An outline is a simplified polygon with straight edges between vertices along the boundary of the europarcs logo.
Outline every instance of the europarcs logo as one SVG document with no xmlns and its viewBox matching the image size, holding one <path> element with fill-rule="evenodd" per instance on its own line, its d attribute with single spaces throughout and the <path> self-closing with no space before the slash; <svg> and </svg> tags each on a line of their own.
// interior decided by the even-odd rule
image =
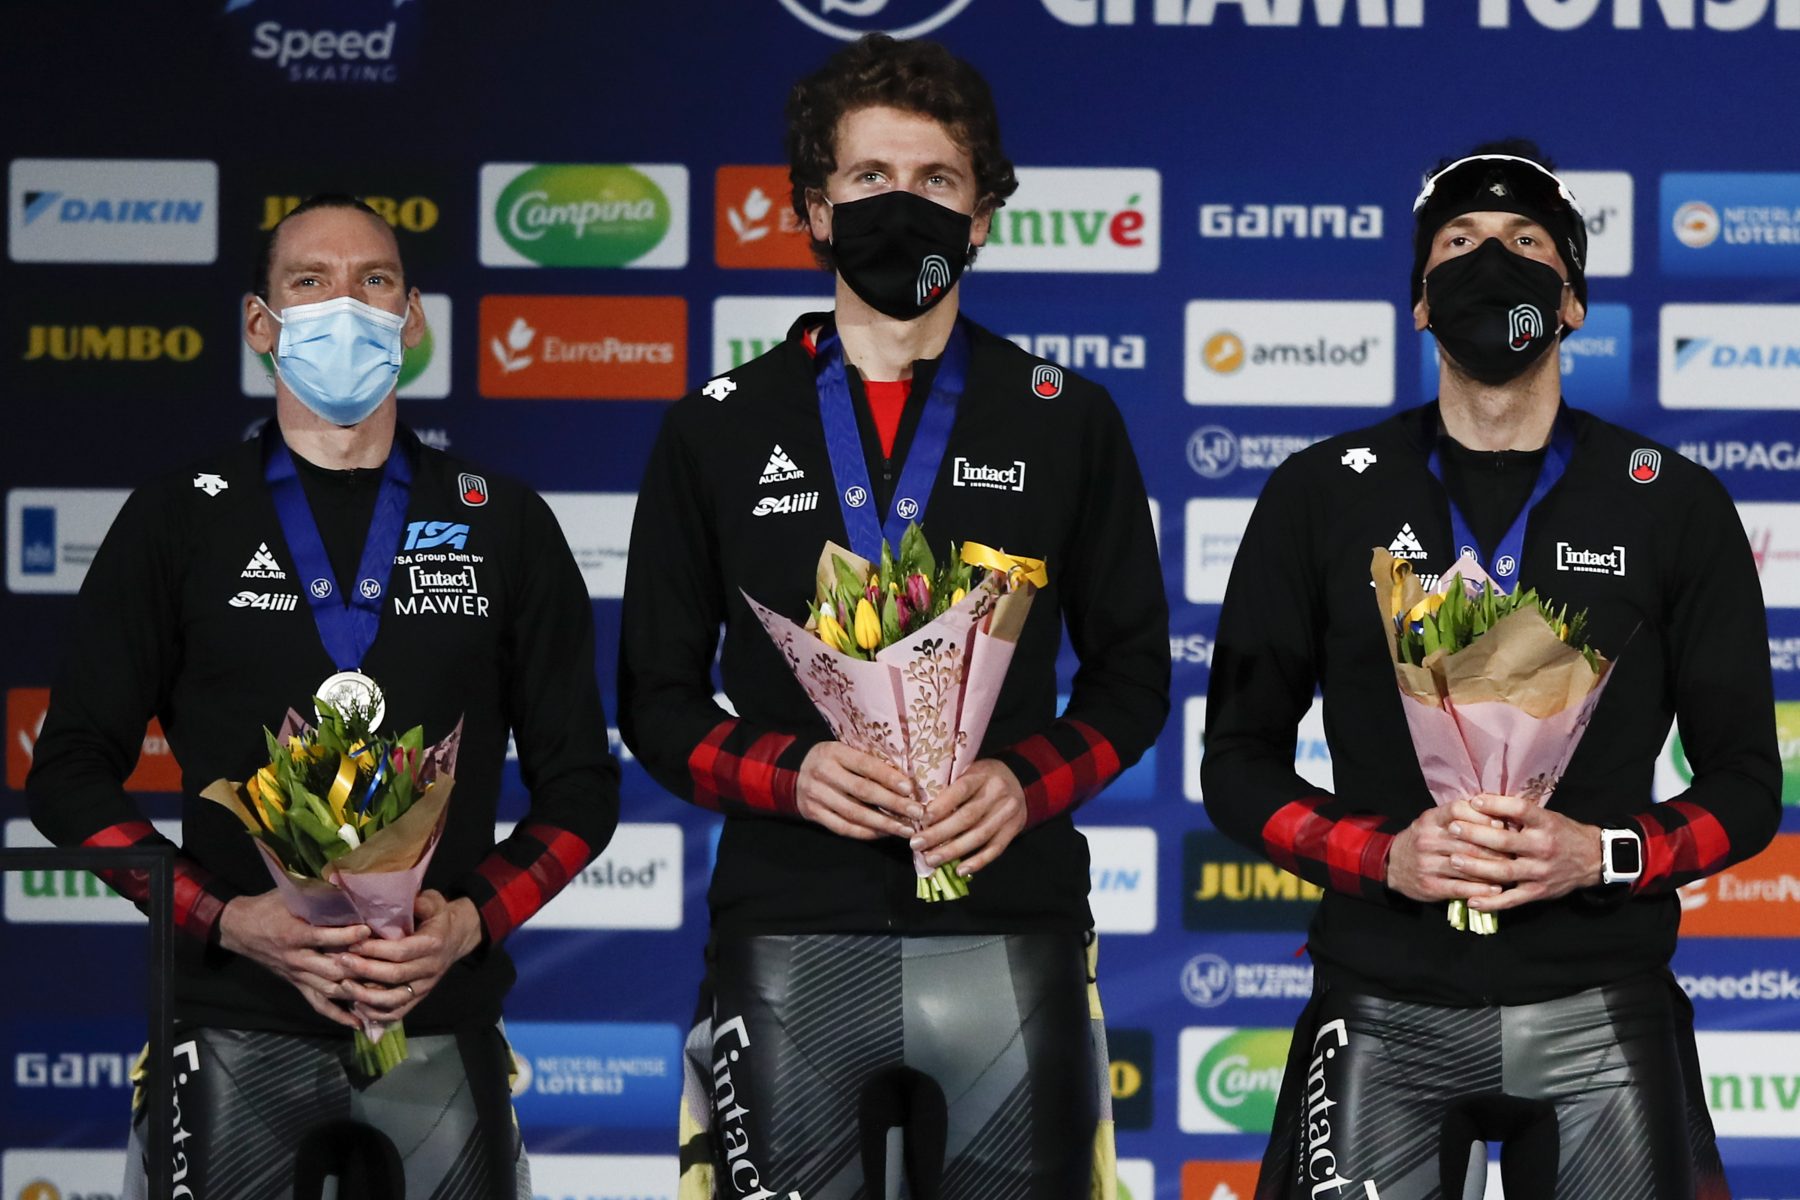
<svg viewBox="0 0 1800 1200">
<path fill-rule="evenodd" d="M 903 39 L 924 36 L 946 24 L 970 5 L 973 0 L 779 0 L 780 4 L 795 18 L 816 32 L 846 41 L 854 40 L 868 33 L 881 32 Z"/>
</svg>

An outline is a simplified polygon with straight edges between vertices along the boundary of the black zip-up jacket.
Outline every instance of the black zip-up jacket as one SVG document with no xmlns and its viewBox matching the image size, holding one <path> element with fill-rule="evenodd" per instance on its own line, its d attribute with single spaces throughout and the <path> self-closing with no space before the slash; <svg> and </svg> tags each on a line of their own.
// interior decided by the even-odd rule
<svg viewBox="0 0 1800 1200">
<path fill-rule="evenodd" d="M 1088 855 L 1069 813 L 1151 746 L 1167 714 L 1169 673 L 1166 605 L 1145 489 L 1121 417 L 1104 390 L 971 325 L 969 376 L 922 527 L 937 555 L 966 540 L 1046 560 L 1051 582 L 1035 599 L 982 750 L 1013 770 L 1026 790 L 1029 826 L 955 903 L 918 902 L 907 842 L 896 837 L 866 843 L 840 837 L 796 815 L 794 786 L 805 753 L 831 734 L 738 591 L 803 621 L 820 550 L 828 540 L 848 544 L 826 448 L 810 344 L 803 335 L 830 317 L 803 317 L 782 345 L 678 402 L 666 419 L 639 491 L 624 604 L 619 693 L 621 732 L 643 765 L 674 794 L 727 815 L 710 892 L 714 929 L 729 932 L 998 932 L 1087 928 Z M 920 362 L 891 459 L 884 457 L 863 403 L 857 405 L 875 501 L 884 512 L 936 365 Z M 1065 620 L 1080 662 L 1066 714 L 1056 715 L 1056 659 Z M 735 716 L 715 704 L 714 653 Z"/>
<path fill-rule="evenodd" d="M 238 819 L 197 793 L 218 778 L 245 779 L 267 760 L 263 728 L 277 728 L 290 706 L 310 716 L 310 697 L 335 669 L 316 631 L 299 566 L 287 545 L 263 474 L 264 457 L 278 433 L 272 421 L 265 434 L 135 491 L 113 524 L 83 583 L 77 621 L 36 750 L 27 790 L 34 822 L 57 845 L 122 846 L 164 843 L 124 789 L 150 716 L 158 716 L 183 775 L 182 847 L 176 859 L 177 1017 L 206 1026 L 343 1034 L 310 1009 L 291 984 L 218 945 L 218 916 L 230 898 L 270 890 L 271 876 Z M 458 964 L 406 1020 L 416 1034 L 494 1023 L 515 972 L 499 941 L 545 902 L 608 843 L 618 816 L 618 767 L 610 754 L 595 676 L 591 602 L 554 516 L 531 490 L 428 448 L 403 428 L 397 434 L 415 466 L 405 531 L 391 571 L 379 632 L 361 667 L 385 690 L 387 732 L 421 725 L 428 745 L 464 723 L 454 794 L 423 887 L 470 898 L 480 910 L 485 946 Z M 295 457 L 300 479 L 340 583 L 359 560 L 381 471 L 325 471 Z M 510 729 L 531 794 L 529 813 L 497 847 L 494 818 Z M 145 880 L 112 871 L 106 881 L 142 906 Z"/>
<path fill-rule="evenodd" d="M 1645 837 L 1646 871 L 1632 889 L 1597 889 L 1503 912 L 1498 936 L 1461 934 L 1447 926 L 1443 903 L 1417 904 L 1383 885 L 1391 838 L 1431 805 L 1407 730 L 1369 578 L 1372 547 L 1406 553 L 1421 576 L 1440 574 L 1454 561 L 1447 498 L 1426 464 L 1440 426 L 1435 403 L 1311 447 L 1278 467 L 1263 491 L 1237 553 L 1219 623 L 1208 696 L 1203 784 L 1207 811 L 1222 831 L 1326 889 L 1308 941 L 1322 977 L 1393 997 L 1449 1005 L 1533 1003 L 1667 965 L 1680 919 L 1674 888 L 1754 854 L 1769 842 L 1779 821 L 1779 780 L 1764 610 L 1757 571 L 1736 511 L 1723 487 L 1705 469 L 1631 432 L 1565 406 L 1577 440 L 1566 474 L 1529 515 L 1518 585 L 1589 615 L 1589 643 L 1616 662 L 1613 676 L 1550 805 L 1584 824 L 1638 827 Z M 1295 730 L 1317 687 L 1322 690 L 1336 794 L 1326 794 L 1294 772 Z M 1691 789 L 1661 805 L 1651 801 L 1653 767 L 1675 717 L 1695 775 Z"/>
</svg>

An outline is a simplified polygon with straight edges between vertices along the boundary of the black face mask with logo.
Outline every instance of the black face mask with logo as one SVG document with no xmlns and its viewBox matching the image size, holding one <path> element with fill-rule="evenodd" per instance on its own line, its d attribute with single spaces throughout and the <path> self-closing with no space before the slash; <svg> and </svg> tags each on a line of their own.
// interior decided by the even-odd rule
<svg viewBox="0 0 1800 1200">
<path fill-rule="evenodd" d="M 967 266 L 973 216 L 959 213 L 908 191 L 894 190 L 832 206 L 832 250 L 836 269 L 853 292 L 877 311 L 900 320 L 911 320 L 923 315 L 948 295 Z"/>
<path fill-rule="evenodd" d="M 1429 304 L 1429 327 L 1445 353 L 1470 376 L 1483 384 L 1500 385 L 1520 376 L 1554 344 L 1561 329 L 1559 314 L 1564 282 L 1552 266 L 1511 252 L 1496 238 L 1489 238 L 1474 251 L 1443 262 L 1426 276 L 1425 296 Z"/>
</svg>

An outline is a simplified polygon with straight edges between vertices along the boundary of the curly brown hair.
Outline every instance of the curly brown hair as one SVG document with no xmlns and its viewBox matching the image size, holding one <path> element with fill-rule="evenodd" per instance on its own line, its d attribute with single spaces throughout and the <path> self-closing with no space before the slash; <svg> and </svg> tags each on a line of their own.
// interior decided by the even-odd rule
<svg viewBox="0 0 1800 1200">
<path fill-rule="evenodd" d="M 989 87 L 976 69 L 940 44 L 921 40 L 900 41 L 884 34 L 870 34 L 839 50 L 816 72 L 796 83 L 788 98 L 785 142 L 792 188 L 791 203 L 802 225 L 808 225 L 807 193 L 821 190 L 836 165 L 835 138 L 839 122 L 846 114 L 866 107 L 885 106 L 928 117 L 942 125 L 956 144 L 970 154 L 979 195 L 977 213 L 1001 207 L 1018 186 L 1014 168 L 1002 149 L 998 117 Z M 833 268 L 830 244 L 815 238 L 811 248 L 821 268 Z"/>
</svg>

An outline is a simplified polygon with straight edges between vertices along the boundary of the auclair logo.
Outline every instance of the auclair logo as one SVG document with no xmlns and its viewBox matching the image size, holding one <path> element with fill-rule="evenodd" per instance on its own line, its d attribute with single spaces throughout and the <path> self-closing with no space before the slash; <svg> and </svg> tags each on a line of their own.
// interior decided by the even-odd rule
<svg viewBox="0 0 1800 1200">
<path fill-rule="evenodd" d="M 1633 481 L 1642 484 L 1647 484 L 1656 480 L 1660 472 L 1661 455 L 1658 450 L 1651 448 L 1638 448 L 1631 456 L 1628 473 Z"/>
<path fill-rule="evenodd" d="M 484 507 L 488 501 L 488 486 L 486 480 L 480 475 L 465 472 L 459 474 L 457 487 L 462 501 L 467 507 Z"/>
<path fill-rule="evenodd" d="M 1508 313 L 1509 329 L 1509 347 L 1516 352 L 1522 351 L 1529 347 L 1532 341 L 1544 333 L 1544 321 L 1541 313 L 1535 306 L 1528 304 L 1519 304 Z"/>
<path fill-rule="evenodd" d="M 259 546 L 240 575 L 242 579 L 262 579 L 285 580 L 287 576 L 264 541 Z"/>
<path fill-rule="evenodd" d="M 1422 560 L 1430 557 L 1409 523 L 1405 523 L 1387 548 L 1394 557 L 1412 560 Z"/>
<path fill-rule="evenodd" d="M 976 487 L 1017 492 L 1023 492 L 1025 487 L 1026 462 L 1016 460 L 1005 468 L 976 464 L 959 455 L 954 461 L 953 485 L 960 487 Z"/>
<path fill-rule="evenodd" d="M 758 481 L 761 486 L 804 478 L 804 473 L 785 452 L 778 443 L 773 449 Z"/>
<path fill-rule="evenodd" d="M 812 511 L 818 507 L 819 492 L 814 491 L 789 495 L 778 498 L 765 496 L 760 499 L 752 510 L 752 515 L 758 517 L 770 515 L 797 513 Z"/>
<path fill-rule="evenodd" d="M 1061 394 L 1063 386 L 1063 373 L 1057 366 L 1049 364 L 1039 364 L 1034 368 L 1032 382 L 1032 391 L 1041 398 L 1051 399 Z"/>
<path fill-rule="evenodd" d="M 470 529 L 469 524 L 438 521 L 419 521 L 409 523 L 403 549 L 408 551 L 446 547 L 461 550 L 465 548 Z"/>
<path fill-rule="evenodd" d="M 1587 550 L 1572 548 L 1569 543 L 1558 541 L 1556 551 L 1556 570 L 1623 576 L 1626 574 L 1625 559 L 1625 549 L 1621 544 L 1604 551 Z"/>
</svg>

